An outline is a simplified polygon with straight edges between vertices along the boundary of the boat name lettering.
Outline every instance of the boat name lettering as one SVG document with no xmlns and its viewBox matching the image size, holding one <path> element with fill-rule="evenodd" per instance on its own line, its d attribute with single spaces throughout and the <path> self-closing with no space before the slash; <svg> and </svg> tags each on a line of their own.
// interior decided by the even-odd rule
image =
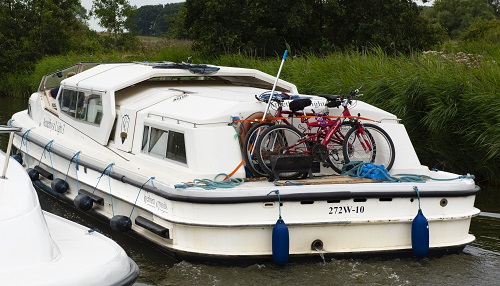
<svg viewBox="0 0 500 286">
<path fill-rule="evenodd" d="M 50 119 L 46 120 L 44 117 L 43 122 L 43 126 L 47 128 L 55 131 L 58 133 L 64 134 L 65 124 L 63 124 L 57 121 L 52 122 L 52 120 Z"/>
<path fill-rule="evenodd" d="M 173 99 L 173 102 L 186 98 L 188 95 L 186 94 L 182 94 L 184 95 L 177 96 L 177 97 Z"/>
<path fill-rule="evenodd" d="M 157 201 L 156 204 L 157 209 L 163 212 L 167 212 L 168 210 L 167 204 L 165 202 Z"/>
<path fill-rule="evenodd" d="M 155 208 L 162 212 L 168 212 L 168 208 L 167 203 L 160 201 L 156 200 L 148 193 L 147 192 L 144 196 L 144 203 L 148 206 Z"/>
<path fill-rule="evenodd" d="M 150 194 L 144 195 L 144 200 L 145 204 L 150 206 L 155 207 L 155 199 L 150 196 Z"/>
<path fill-rule="evenodd" d="M 365 207 L 363 206 L 337 206 L 333 207 L 329 207 L 329 214 L 359 214 L 364 213 L 365 209 Z"/>
<path fill-rule="evenodd" d="M 312 101 L 311 107 L 312 106 L 314 108 L 322 107 L 325 106 L 325 102 L 316 101 Z M 284 108 L 288 108 L 289 106 L 289 102 L 291 101 L 284 101 L 282 104 L 282 105 Z M 276 102 L 271 102 L 272 107 L 276 109 L 278 108 L 278 106 Z"/>
</svg>

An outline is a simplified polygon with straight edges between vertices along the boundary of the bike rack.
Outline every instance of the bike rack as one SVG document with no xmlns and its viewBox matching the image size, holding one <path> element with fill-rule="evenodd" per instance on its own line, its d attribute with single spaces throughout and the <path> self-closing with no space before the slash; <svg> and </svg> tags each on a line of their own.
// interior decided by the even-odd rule
<svg viewBox="0 0 500 286">
<path fill-rule="evenodd" d="M 307 173 L 308 179 L 313 177 L 312 173 L 313 155 L 295 154 L 281 154 L 279 155 L 274 155 L 270 156 L 271 166 L 273 173 L 274 178 L 270 178 L 270 180 L 279 180 L 279 174 L 285 172 L 292 172 Z"/>
</svg>

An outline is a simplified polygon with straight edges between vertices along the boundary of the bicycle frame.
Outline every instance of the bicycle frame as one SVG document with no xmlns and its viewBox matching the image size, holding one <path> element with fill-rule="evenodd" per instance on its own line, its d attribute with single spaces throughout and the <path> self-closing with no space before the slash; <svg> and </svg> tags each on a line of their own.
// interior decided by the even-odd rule
<svg viewBox="0 0 500 286">
<path fill-rule="evenodd" d="M 301 121 L 306 123 L 308 131 L 303 132 L 304 136 L 297 142 L 284 148 L 284 151 L 291 153 L 298 153 L 298 151 L 293 148 L 307 142 L 316 143 L 320 143 L 328 148 L 331 142 L 338 144 L 341 146 L 344 140 L 344 134 L 339 130 L 342 124 L 348 117 L 357 124 L 358 131 L 356 133 L 357 136 L 363 149 L 367 152 L 371 151 L 373 147 L 370 143 L 369 139 L 365 136 L 363 125 L 358 119 L 353 119 L 348 107 L 350 99 L 344 99 L 342 103 L 343 109 L 342 116 L 335 119 L 325 118 L 325 116 L 320 114 L 315 114 L 316 118 L 316 121 L 309 122 L 307 118 Z M 302 150 L 301 152 L 305 154 L 313 154 L 312 150 Z M 319 128 L 314 133 L 312 128 Z M 332 148 L 331 144 L 329 150 Z M 289 124 L 287 120 L 286 124 Z"/>
</svg>

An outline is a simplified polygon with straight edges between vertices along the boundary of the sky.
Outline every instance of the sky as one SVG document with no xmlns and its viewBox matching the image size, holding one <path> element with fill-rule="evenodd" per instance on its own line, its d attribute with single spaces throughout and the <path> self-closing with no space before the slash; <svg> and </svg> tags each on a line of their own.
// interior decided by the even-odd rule
<svg viewBox="0 0 500 286">
<path fill-rule="evenodd" d="M 165 5 L 165 4 L 174 3 L 185 2 L 185 0 L 128 0 L 129 4 L 132 6 L 141 7 L 139 6 L 152 5 L 156 5 L 160 4 Z M 90 28 L 94 30 L 100 31 L 104 30 L 96 23 L 98 22 L 94 19 L 90 19 L 92 20 L 89 20 L 89 24 Z M 79 0 L 81 1 L 81 5 L 88 11 L 91 9 L 93 0 Z"/>
</svg>

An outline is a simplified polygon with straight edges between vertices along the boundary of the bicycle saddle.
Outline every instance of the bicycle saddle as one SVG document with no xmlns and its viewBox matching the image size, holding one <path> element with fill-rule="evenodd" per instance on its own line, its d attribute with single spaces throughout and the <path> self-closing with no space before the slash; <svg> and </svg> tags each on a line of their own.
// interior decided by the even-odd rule
<svg viewBox="0 0 500 286">
<path fill-rule="evenodd" d="M 306 107 L 311 105 L 312 103 L 311 99 L 305 98 L 301 99 L 296 99 L 292 101 L 289 103 L 289 107 L 292 112 L 294 112 L 302 110 Z"/>
<path fill-rule="evenodd" d="M 339 107 L 341 104 L 341 100 L 339 95 L 322 94 L 318 94 L 319 97 L 322 97 L 326 99 L 327 101 L 326 107 Z"/>
</svg>

